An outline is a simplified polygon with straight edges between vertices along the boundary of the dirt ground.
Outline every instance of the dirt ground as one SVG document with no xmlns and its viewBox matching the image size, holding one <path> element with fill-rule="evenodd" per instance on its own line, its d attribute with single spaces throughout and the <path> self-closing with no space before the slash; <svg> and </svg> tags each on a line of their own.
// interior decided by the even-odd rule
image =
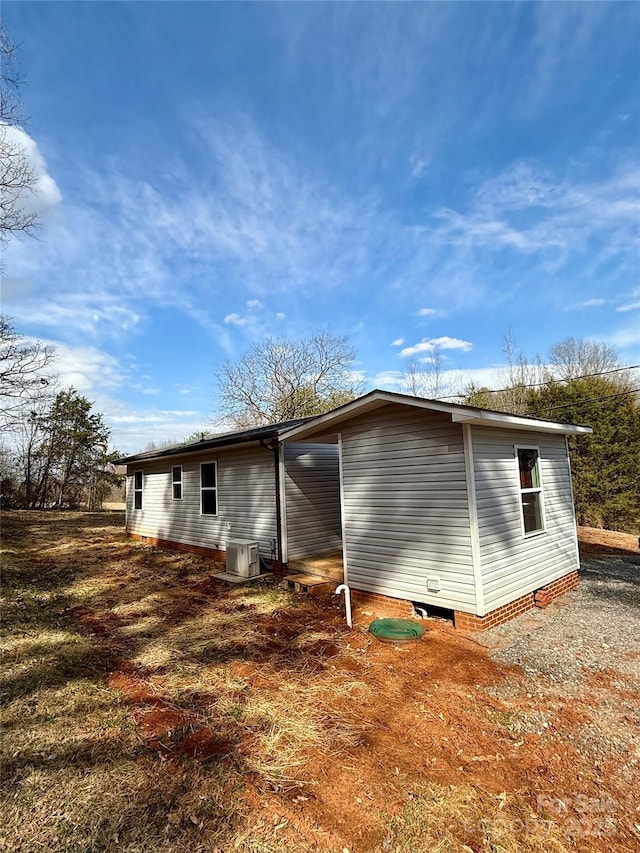
<svg viewBox="0 0 640 853">
<path fill-rule="evenodd" d="M 586 566 L 581 588 L 561 601 L 478 638 L 461 637 L 446 622 L 427 620 L 422 640 L 400 647 L 380 642 L 360 628 L 349 632 L 336 597 L 314 598 L 283 592 L 269 578 L 247 586 L 229 586 L 213 578 L 211 560 L 149 547 L 125 538 L 120 514 L 8 512 L 3 519 L 4 615 L 2 820 L 5 850 L 338 851 L 387 853 L 425 851 L 636 851 L 640 844 L 638 713 L 640 611 L 631 609 L 625 595 L 637 595 L 640 567 L 636 538 L 587 528 L 581 534 Z M 616 642 L 603 640 L 597 600 L 607 596 L 606 624 Z M 616 633 L 616 613 L 623 614 L 624 630 Z"/>
</svg>

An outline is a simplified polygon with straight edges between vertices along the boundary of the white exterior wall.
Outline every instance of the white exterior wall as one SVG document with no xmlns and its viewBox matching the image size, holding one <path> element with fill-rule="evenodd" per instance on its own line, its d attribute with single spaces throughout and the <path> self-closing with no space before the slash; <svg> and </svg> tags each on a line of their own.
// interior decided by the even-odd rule
<svg viewBox="0 0 640 853">
<path fill-rule="evenodd" d="M 452 423 L 450 416 L 392 404 L 348 421 L 342 428 L 345 545 L 348 581 L 353 588 L 474 613 L 476 605 L 462 430 L 461 425 Z M 440 579 L 441 592 L 427 592 L 427 576 Z"/>
<path fill-rule="evenodd" d="M 301 443 L 284 443 L 287 540 L 288 545 L 287 556 L 289 561 L 342 548 L 338 448 L 336 444 Z"/>
<path fill-rule="evenodd" d="M 575 519 L 572 499 L 569 463 L 564 436 L 472 426 L 472 435 L 480 550 L 485 606 L 487 612 L 541 587 L 578 568 Z M 518 467 L 515 451 L 515 445 L 539 447 L 546 531 L 524 538 L 522 526 Z"/>
<path fill-rule="evenodd" d="M 262 555 L 269 557 L 276 534 L 275 476 L 273 452 L 256 446 L 249 448 L 214 449 L 197 455 L 173 456 L 144 463 L 130 463 L 127 470 L 126 524 L 128 532 L 186 544 L 225 550 L 227 541 L 236 538 L 259 541 Z M 200 462 L 217 462 L 217 516 L 202 515 L 200 511 Z M 172 500 L 172 466 L 183 465 L 183 500 Z M 143 487 L 142 510 L 133 509 L 133 472 L 143 470 Z"/>
</svg>

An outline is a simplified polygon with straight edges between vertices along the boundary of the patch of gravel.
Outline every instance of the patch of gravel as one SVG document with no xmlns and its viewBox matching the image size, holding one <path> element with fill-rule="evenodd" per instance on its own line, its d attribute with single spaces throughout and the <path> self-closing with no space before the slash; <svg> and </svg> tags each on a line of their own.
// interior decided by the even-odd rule
<svg viewBox="0 0 640 853">
<path fill-rule="evenodd" d="M 634 678 L 640 677 L 640 555 L 588 557 L 582 561 L 579 588 L 555 601 L 545 610 L 536 609 L 477 637 L 478 641 L 490 649 L 492 657 L 501 662 L 520 665 L 527 676 L 565 685 L 584 681 L 590 674 L 612 669 L 619 672 L 617 687 L 631 690 Z"/>
<path fill-rule="evenodd" d="M 588 756 L 601 779 L 623 791 L 638 785 L 640 762 L 640 710 L 637 698 L 640 692 L 640 555 L 588 557 L 582 561 L 579 587 L 556 601 L 544 610 L 535 609 L 514 620 L 474 638 L 489 649 L 492 659 L 522 667 L 524 677 L 509 678 L 501 684 L 486 688 L 487 692 L 507 703 L 504 726 L 518 737 L 533 733 L 560 744 L 569 743 L 584 756 Z M 564 719 L 565 707 L 571 711 L 572 717 Z"/>
</svg>

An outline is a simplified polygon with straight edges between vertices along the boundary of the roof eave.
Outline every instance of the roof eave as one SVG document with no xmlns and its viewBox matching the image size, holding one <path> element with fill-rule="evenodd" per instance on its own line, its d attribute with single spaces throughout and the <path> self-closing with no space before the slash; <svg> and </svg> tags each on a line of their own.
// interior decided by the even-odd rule
<svg viewBox="0 0 640 853">
<path fill-rule="evenodd" d="M 271 439 L 278 436 L 278 431 L 262 433 L 258 438 L 254 437 L 240 438 L 233 440 L 222 441 L 218 443 L 211 441 L 204 441 L 200 444 L 190 445 L 185 447 L 173 448 L 169 448 L 150 456 L 139 454 L 117 460 L 114 464 L 130 464 L 140 462 L 148 462 L 173 456 L 191 455 L 212 450 L 220 450 L 240 445 L 260 444 L 260 440 Z"/>
<path fill-rule="evenodd" d="M 470 415 L 454 412 L 452 416 L 452 422 L 482 426 L 491 426 L 504 429 L 511 429 L 560 434 L 592 434 L 592 427 L 554 422 L 547 422 L 535 419 L 529 419 L 511 415 L 497 416 L 492 413 L 488 413 L 481 415 Z"/>
</svg>

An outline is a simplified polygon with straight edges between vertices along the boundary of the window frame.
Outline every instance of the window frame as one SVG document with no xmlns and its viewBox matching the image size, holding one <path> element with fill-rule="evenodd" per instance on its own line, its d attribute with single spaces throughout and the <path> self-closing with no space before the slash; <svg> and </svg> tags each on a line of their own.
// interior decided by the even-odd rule
<svg viewBox="0 0 640 853">
<path fill-rule="evenodd" d="M 144 472 L 141 468 L 137 470 L 133 471 L 133 509 L 140 512 L 143 508 L 144 477 Z M 136 484 L 137 475 L 140 475 L 140 487 L 138 488 Z M 140 495 L 140 505 L 137 507 L 137 496 Z"/>
<path fill-rule="evenodd" d="M 217 517 L 219 513 L 218 496 L 218 465 L 217 460 L 210 460 L 200 463 L 200 482 L 199 486 L 200 490 L 200 516 Z M 203 492 L 212 490 L 215 494 L 216 512 L 212 513 L 203 511 Z M 202 475 L 203 467 L 209 465 L 214 465 L 214 474 L 215 486 L 203 486 Z"/>
<path fill-rule="evenodd" d="M 518 489 L 519 512 L 522 536 L 525 540 L 546 533 L 547 529 L 546 522 L 544 491 L 542 472 L 540 447 L 538 445 L 522 444 L 515 444 L 514 448 L 516 473 Z M 532 450 L 537 452 L 537 466 L 539 487 L 521 488 L 519 450 Z M 526 494 L 539 494 L 540 510 L 542 528 L 527 532 L 525 526 L 524 508 L 522 501 L 522 496 Z"/>
<path fill-rule="evenodd" d="M 171 481 L 172 501 L 179 501 L 183 500 L 183 467 L 181 464 L 176 466 L 172 466 L 171 473 Z M 177 498 L 175 493 L 176 486 L 180 486 L 180 494 Z M 179 478 L 176 481 L 175 473 L 178 469 L 180 473 Z"/>
</svg>

